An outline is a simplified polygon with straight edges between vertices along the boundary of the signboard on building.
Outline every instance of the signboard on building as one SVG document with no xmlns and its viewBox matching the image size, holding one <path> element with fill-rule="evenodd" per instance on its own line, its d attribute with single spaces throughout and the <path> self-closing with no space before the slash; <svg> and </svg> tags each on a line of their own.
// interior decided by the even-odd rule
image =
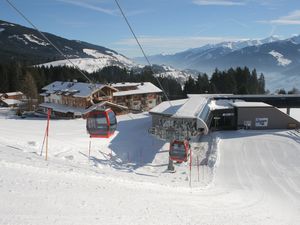
<svg viewBox="0 0 300 225">
<path fill-rule="evenodd" d="M 258 127 L 267 127 L 268 125 L 268 118 L 256 118 L 255 122 L 255 126 Z"/>
</svg>

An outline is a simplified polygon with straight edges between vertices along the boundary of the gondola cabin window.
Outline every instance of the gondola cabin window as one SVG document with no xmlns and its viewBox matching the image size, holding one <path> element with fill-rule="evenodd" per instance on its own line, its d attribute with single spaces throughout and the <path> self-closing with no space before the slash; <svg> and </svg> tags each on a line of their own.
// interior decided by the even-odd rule
<svg viewBox="0 0 300 225">
<path fill-rule="evenodd" d="M 187 161 L 187 159 L 189 152 L 189 142 L 185 140 L 183 141 L 175 140 L 171 142 L 170 145 L 169 155 L 171 160 L 179 162 L 183 162 Z"/>
<path fill-rule="evenodd" d="M 114 112 L 113 111 L 109 111 L 108 113 L 108 117 L 110 122 L 110 132 L 114 133 L 115 129 L 116 131 L 117 125 L 117 120 Z"/>
<path fill-rule="evenodd" d="M 87 131 L 90 135 L 91 138 L 108 138 L 113 135 L 117 127 L 117 122 L 115 114 L 111 109 L 106 109 L 108 110 L 94 110 L 88 114 L 86 127 L 87 125 Z"/>
</svg>

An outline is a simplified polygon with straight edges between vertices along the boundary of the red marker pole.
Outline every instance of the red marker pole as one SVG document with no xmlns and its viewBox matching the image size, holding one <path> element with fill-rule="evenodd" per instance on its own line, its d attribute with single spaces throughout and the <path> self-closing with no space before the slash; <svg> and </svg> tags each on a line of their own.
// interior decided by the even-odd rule
<svg viewBox="0 0 300 225">
<path fill-rule="evenodd" d="M 49 130 L 50 121 L 51 109 L 48 109 L 47 114 L 47 120 L 46 135 L 46 153 L 45 160 L 49 159 L 48 158 L 48 144 Z"/>
<path fill-rule="evenodd" d="M 192 184 L 191 182 L 193 181 L 191 181 L 192 177 L 192 151 L 190 148 L 190 180 L 189 185 L 191 188 Z"/>
</svg>

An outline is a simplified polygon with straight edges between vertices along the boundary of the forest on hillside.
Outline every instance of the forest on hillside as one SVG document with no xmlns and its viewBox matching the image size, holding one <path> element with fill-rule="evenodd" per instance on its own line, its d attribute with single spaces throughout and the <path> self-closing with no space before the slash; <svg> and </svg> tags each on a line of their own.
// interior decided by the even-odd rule
<svg viewBox="0 0 300 225">
<path fill-rule="evenodd" d="M 170 77 L 154 76 L 151 68 L 147 67 L 139 71 L 130 70 L 113 66 L 111 67 L 106 67 L 92 74 L 88 74 L 89 78 L 95 82 L 103 83 L 130 82 L 151 82 L 158 87 L 162 86 L 170 99 L 176 99 L 185 98 L 187 94 L 216 93 L 251 94 L 261 94 L 266 93 L 265 86 L 265 80 L 263 74 L 258 75 L 254 68 L 251 72 L 247 67 L 241 68 L 231 68 L 226 71 L 219 71 L 217 68 L 212 75 L 203 74 L 199 74 L 197 78 L 189 77 L 183 85 L 178 82 L 174 78 Z M 0 93 L 14 91 L 21 91 L 30 98 L 36 99 L 42 88 L 52 82 L 57 81 L 71 81 L 75 79 L 79 82 L 88 82 L 77 69 L 69 67 L 35 67 L 15 63 L 0 64 Z"/>
</svg>

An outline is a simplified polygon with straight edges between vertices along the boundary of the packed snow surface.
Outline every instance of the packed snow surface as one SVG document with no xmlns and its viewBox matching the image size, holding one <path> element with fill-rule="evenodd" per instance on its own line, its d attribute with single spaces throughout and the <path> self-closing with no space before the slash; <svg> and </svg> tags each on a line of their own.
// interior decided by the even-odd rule
<svg viewBox="0 0 300 225">
<path fill-rule="evenodd" d="M 276 63 L 280 66 L 285 66 L 289 65 L 292 61 L 286 58 L 284 58 L 284 56 L 280 53 L 273 50 L 269 52 L 269 54 L 276 58 L 278 63 Z"/>
<path fill-rule="evenodd" d="M 92 139 L 91 156 L 88 160 L 89 138 L 85 131 L 85 121 L 81 119 L 73 120 L 54 120 L 50 121 L 48 161 L 44 161 L 45 151 L 40 155 L 46 124 L 45 119 L 17 119 L 4 110 L 0 110 L 0 183 L 0 224 L 52 224 L 152 224 L 218 224 L 227 225 L 231 224 L 294 225 L 300 224 L 300 134 L 295 131 L 234 131 L 213 133 L 191 143 L 193 152 L 192 188 L 189 187 L 189 175 L 188 164 L 175 165 L 176 173 L 166 173 L 168 158 L 168 144 L 155 139 L 146 131 L 151 125 L 151 119 L 148 114 L 137 114 L 118 117 L 118 129 L 115 135 L 109 139 Z M 198 171 L 197 164 L 201 165 Z M 207 157 L 207 149 L 210 153 Z"/>
</svg>

